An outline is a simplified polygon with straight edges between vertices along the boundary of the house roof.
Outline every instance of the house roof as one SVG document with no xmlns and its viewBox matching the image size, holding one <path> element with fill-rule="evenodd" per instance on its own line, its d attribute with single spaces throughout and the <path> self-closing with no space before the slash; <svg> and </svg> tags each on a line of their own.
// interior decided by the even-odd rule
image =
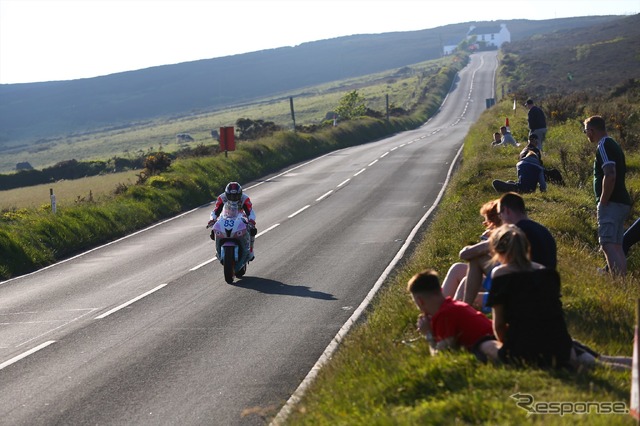
<svg viewBox="0 0 640 426">
<path fill-rule="evenodd" d="M 499 34 L 502 28 L 498 25 L 494 25 L 492 26 L 488 26 L 476 27 L 470 30 L 467 35 L 469 36 L 473 35 L 492 34 Z"/>
</svg>

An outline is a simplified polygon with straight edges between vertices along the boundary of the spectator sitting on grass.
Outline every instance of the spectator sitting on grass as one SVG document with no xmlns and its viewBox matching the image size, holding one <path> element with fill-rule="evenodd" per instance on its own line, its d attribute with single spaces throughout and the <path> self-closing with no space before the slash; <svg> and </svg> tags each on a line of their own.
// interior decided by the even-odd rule
<svg viewBox="0 0 640 426">
<path fill-rule="evenodd" d="M 489 244 L 493 260 L 500 263 L 492 272 L 492 285 L 487 302 L 492 308 L 494 334 L 499 343 L 494 346 L 496 352 L 490 352 L 490 358 L 513 364 L 560 368 L 570 367 L 572 341 L 567 329 L 560 299 L 560 277 L 556 270 L 546 268 L 542 265 L 531 261 L 529 255 L 529 243 L 524 232 L 514 225 L 506 224 L 497 229 L 490 238 Z"/>
<path fill-rule="evenodd" d="M 486 349 L 488 341 L 494 340 L 492 325 L 490 320 L 483 314 L 464 302 L 454 300 L 450 297 L 445 297 L 442 293 L 437 273 L 432 270 L 425 270 L 415 275 L 409 280 L 407 288 L 420 312 L 417 323 L 417 329 L 427 338 L 433 352 L 463 347 L 475 355 L 479 360 L 487 360 Z"/>
<path fill-rule="evenodd" d="M 499 145 L 501 142 L 501 135 L 499 132 L 495 132 L 493 135 L 493 140 L 491 144 L 493 146 Z"/>
<path fill-rule="evenodd" d="M 561 301 L 560 278 L 557 271 L 531 261 L 529 257 L 529 244 L 525 233 L 514 225 L 505 224 L 492 233 L 489 242 L 494 261 L 500 264 L 492 272 L 492 285 L 487 303 L 492 308 L 494 333 L 497 341 L 486 340 L 482 351 L 489 359 L 522 366 L 526 365 L 550 368 L 575 368 L 583 366 L 604 365 L 619 369 L 627 369 L 631 367 L 631 358 L 600 355 L 576 341 L 572 340 L 567 330 Z"/>
<path fill-rule="evenodd" d="M 495 190 L 500 193 L 508 192 L 529 193 L 535 192 L 539 183 L 541 193 L 545 192 L 547 188 L 546 181 L 544 175 L 544 169 L 534 151 L 528 151 L 524 159 L 520 160 L 516 165 L 518 182 L 510 181 L 494 180 L 492 184 Z"/>
<path fill-rule="evenodd" d="M 523 160 L 527 156 L 529 152 L 534 152 L 536 155 L 541 165 L 542 165 L 541 153 L 538 146 L 538 135 L 534 134 L 529 135 L 528 143 L 519 154 L 519 160 Z"/>
<path fill-rule="evenodd" d="M 557 246 L 554 238 L 548 229 L 539 223 L 530 219 L 527 214 L 524 200 L 521 195 L 511 192 L 502 195 L 498 201 L 497 211 L 502 223 L 513 224 L 519 227 L 525 234 L 530 245 L 531 251 L 531 259 L 536 262 L 541 264 L 550 269 L 555 269 L 557 265 Z M 481 265 L 476 263 L 470 262 L 465 287 L 464 301 L 468 303 L 473 303 L 476 299 L 482 283 L 486 289 L 490 289 L 490 280 L 485 280 L 485 283 L 482 282 L 482 273 L 479 269 Z M 490 260 L 490 255 L 485 258 Z"/>
<path fill-rule="evenodd" d="M 501 143 L 502 145 L 506 145 L 519 146 L 519 145 L 514 138 L 509 130 L 506 126 L 501 126 L 500 130 L 501 136 Z"/>
<path fill-rule="evenodd" d="M 491 232 L 503 223 L 498 213 L 498 199 L 485 203 L 480 209 L 480 214 L 484 219 L 482 223 L 486 229 L 480 237 L 481 241 L 475 244 L 465 246 L 459 253 L 460 258 L 466 262 L 456 262 L 449 269 L 443 281 L 442 287 L 442 291 L 445 297 L 450 296 L 457 300 L 463 300 L 467 280 L 478 281 L 477 288 L 484 277 L 488 275 L 491 269 L 488 240 Z M 486 293 L 479 292 L 476 298 L 472 305 L 478 309 L 482 309 L 482 300 Z"/>
</svg>

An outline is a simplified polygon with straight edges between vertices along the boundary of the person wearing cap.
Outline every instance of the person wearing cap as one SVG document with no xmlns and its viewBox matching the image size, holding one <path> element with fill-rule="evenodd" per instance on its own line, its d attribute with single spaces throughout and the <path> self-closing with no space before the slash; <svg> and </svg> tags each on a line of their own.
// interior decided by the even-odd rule
<svg viewBox="0 0 640 426">
<path fill-rule="evenodd" d="M 540 151 L 544 150 L 543 149 L 543 143 L 545 139 L 547 131 L 546 117 L 542 109 L 535 105 L 533 99 L 528 99 L 524 105 L 528 110 L 528 119 L 529 135 L 534 134 L 538 135 L 538 146 Z"/>
</svg>

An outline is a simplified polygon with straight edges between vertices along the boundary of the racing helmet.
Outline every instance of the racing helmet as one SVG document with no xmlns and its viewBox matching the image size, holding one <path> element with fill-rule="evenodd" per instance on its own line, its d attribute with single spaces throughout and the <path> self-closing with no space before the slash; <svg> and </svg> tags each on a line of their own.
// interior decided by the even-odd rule
<svg viewBox="0 0 640 426">
<path fill-rule="evenodd" d="M 231 182 L 226 186 L 225 191 L 225 193 L 228 200 L 231 201 L 237 202 L 241 200 L 242 196 L 242 188 L 240 184 L 236 182 Z"/>
</svg>

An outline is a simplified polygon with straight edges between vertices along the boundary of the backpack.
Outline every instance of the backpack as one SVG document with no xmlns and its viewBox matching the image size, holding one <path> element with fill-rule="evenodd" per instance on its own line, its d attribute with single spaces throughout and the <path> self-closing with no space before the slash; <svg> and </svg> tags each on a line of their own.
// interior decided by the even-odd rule
<svg viewBox="0 0 640 426">
<path fill-rule="evenodd" d="M 547 182 L 563 186 L 565 185 L 563 178 L 559 170 L 555 168 L 545 168 L 544 171 L 544 175 L 545 179 Z"/>
</svg>

